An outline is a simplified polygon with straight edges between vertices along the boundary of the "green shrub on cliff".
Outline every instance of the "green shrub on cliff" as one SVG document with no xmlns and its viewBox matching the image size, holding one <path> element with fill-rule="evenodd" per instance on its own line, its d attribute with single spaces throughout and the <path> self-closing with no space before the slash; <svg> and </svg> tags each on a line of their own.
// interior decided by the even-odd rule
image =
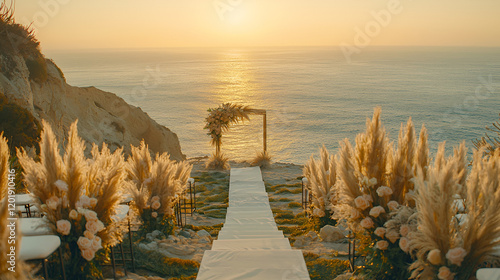
<svg viewBox="0 0 500 280">
<path fill-rule="evenodd" d="M 4 131 L 4 136 L 8 139 L 9 147 L 12 153 L 15 154 L 15 147 L 30 147 L 34 146 L 37 147 L 40 134 L 40 124 L 29 111 L 13 103 L 9 103 L 6 97 L 0 93 L 0 131 Z"/>
</svg>

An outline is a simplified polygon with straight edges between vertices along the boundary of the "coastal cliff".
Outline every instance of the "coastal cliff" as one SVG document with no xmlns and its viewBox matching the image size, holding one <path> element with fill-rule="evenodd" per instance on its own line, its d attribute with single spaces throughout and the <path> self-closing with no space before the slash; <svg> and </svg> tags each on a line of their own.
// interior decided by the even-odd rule
<svg viewBox="0 0 500 280">
<path fill-rule="evenodd" d="M 37 121 L 44 119 L 52 125 L 59 139 L 64 139 L 70 124 L 77 119 L 79 134 L 86 141 L 88 146 L 86 152 L 90 151 L 90 143 L 108 143 L 111 149 L 123 147 L 126 153 L 130 150 L 130 144 L 137 146 L 143 138 L 153 152 L 168 152 L 172 159 L 179 160 L 186 159 L 182 153 L 177 135 L 164 126 L 160 125 L 139 108 L 128 104 L 121 98 L 112 93 L 103 91 L 93 87 L 80 88 L 67 84 L 62 72 L 53 61 L 46 59 L 42 56 L 33 61 L 20 54 L 10 54 L 0 53 L 0 65 L 7 65 L 10 67 L 2 67 L 0 74 L 0 95 L 4 95 L 9 103 L 14 103 L 29 111 Z"/>
</svg>

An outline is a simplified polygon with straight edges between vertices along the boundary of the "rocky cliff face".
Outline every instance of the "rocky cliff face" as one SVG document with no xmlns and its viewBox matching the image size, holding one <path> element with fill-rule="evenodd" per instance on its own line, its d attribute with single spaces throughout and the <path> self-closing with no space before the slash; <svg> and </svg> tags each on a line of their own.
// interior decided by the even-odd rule
<svg viewBox="0 0 500 280">
<path fill-rule="evenodd" d="M 48 78 L 43 82 L 36 82 L 29 79 L 30 73 L 22 56 L 12 57 L 15 62 L 15 69 L 7 76 L 0 72 L 0 93 L 4 94 L 9 100 L 29 110 L 38 120 L 45 119 L 51 124 L 61 140 L 65 137 L 70 124 L 78 118 L 79 135 L 89 143 L 98 143 L 107 142 L 112 149 L 123 146 L 126 153 L 130 150 L 130 144 L 137 146 L 143 138 L 153 152 L 168 152 L 172 159 L 180 160 L 184 159 L 177 135 L 165 127 L 160 125 L 139 108 L 128 104 L 121 98 L 112 93 L 106 92 L 93 87 L 81 88 L 68 85 L 58 67 L 51 60 L 46 60 Z"/>
</svg>

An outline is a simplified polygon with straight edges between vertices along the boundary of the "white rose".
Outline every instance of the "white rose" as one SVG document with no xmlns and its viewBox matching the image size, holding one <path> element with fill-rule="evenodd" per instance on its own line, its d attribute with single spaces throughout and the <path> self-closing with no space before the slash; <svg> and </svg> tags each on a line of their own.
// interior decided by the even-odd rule
<svg viewBox="0 0 500 280">
<path fill-rule="evenodd" d="M 313 215 L 317 217 L 323 217 L 325 216 L 325 212 L 322 210 L 318 208 L 315 208 L 313 211 Z"/>
<path fill-rule="evenodd" d="M 376 246 L 377 249 L 382 250 L 386 250 L 388 248 L 389 244 L 386 240 L 381 240 L 377 242 L 375 246 Z"/>
<path fill-rule="evenodd" d="M 367 217 L 363 219 L 360 223 L 361 226 L 366 229 L 372 228 L 374 225 L 374 223 L 371 218 Z"/>
<path fill-rule="evenodd" d="M 400 234 L 404 237 L 406 237 L 408 234 L 410 230 L 410 227 L 408 225 L 404 224 L 402 226 L 401 224 L 400 230 Z"/>
<path fill-rule="evenodd" d="M 380 198 L 381 197 L 388 196 L 392 195 L 393 192 L 392 189 L 386 186 L 383 186 L 379 187 L 376 191 Z"/>
<path fill-rule="evenodd" d="M 456 248 L 451 249 L 447 252 L 446 257 L 450 262 L 450 263 L 460 266 L 462 262 L 467 254 L 466 250 L 460 247 L 456 247 Z"/>
<path fill-rule="evenodd" d="M 81 250 L 83 250 L 90 249 L 91 247 L 92 241 L 85 237 L 80 236 L 77 242 L 77 244 Z"/>
<path fill-rule="evenodd" d="M 402 237 L 401 239 L 400 237 L 399 244 L 400 248 L 406 253 L 408 253 L 409 249 L 409 241 L 406 237 Z"/>
<path fill-rule="evenodd" d="M 71 223 L 67 220 L 58 220 L 56 223 L 57 231 L 63 235 L 69 235 L 71 228 Z"/>
<path fill-rule="evenodd" d="M 452 280 L 454 276 L 454 274 L 452 274 L 449 268 L 445 266 L 443 266 L 439 268 L 438 275 L 438 279 L 443 280 Z"/>
<path fill-rule="evenodd" d="M 386 238 L 390 241 L 392 242 L 390 243 L 395 243 L 399 238 L 399 233 L 398 233 L 394 230 L 389 230 L 385 235 Z"/>
<path fill-rule="evenodd" d="M 386 213 L 385 209 L 381 206 L 378 206 L 374 207 L 370 210 L 369 215 L 374 217 L 377 218 L 377 217 L 381 215 L 379 214 Z"/>
<path fill-rule="evenodd" d="M 362 196 L 359 196 L 355 198 L 354 202 L 357 208 L 364 210 L 371 206 L 370 205 L 370 204 L 366 198 Z"/>
<path fill-rule="evenodd" d="M 427 260 L 433 265 L 437 265 L 441 264 L 442 261 L 441 256 L 441 251 L 438 249 L 434 249 L 430 251 L 427 256 Z"/>
<path fill-rule="evenodd" d="M 399 203 L 395 201 L 389 201 L 387 204 L 388 207 L 390 211 L 394 211 L 395 210 L 399 207 Z"/>
<path fill-rule="evenodd" d="M 68 184 L 65 182 L 61 180 L 57 180 L 54 184 L 58 189 L 58 190 L 62 192 L 63 191 L 67 192 L 68 190 Z"/>
<path fill-rule="evenodd" d="M 374 234 L 380 237 L 380 238 L 384 238 L 385 232 L 386 234 L 386 229 L 383 227 L 377 227 L 374 232 Z"/>
<path fill-rule="evenodd" d="M 72 209 L 69 214 L 69 218 L 74 220 L 78 219 L 78 212 L 76 210 Z"/>
</svg>

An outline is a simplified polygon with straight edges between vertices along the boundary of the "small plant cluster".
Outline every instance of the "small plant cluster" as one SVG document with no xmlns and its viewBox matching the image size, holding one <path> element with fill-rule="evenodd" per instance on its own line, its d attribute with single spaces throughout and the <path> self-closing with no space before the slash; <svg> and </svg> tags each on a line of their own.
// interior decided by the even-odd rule
<svg viewBox="0 0 500 280">
<path fill-rule="evenodd" d="M 168 154 L 157 154 L 156 160 L 152 162 L 149 150 L 143 141 L 139 147 L 132 147 L 132 154 L 126 162 L 121 148 L 111 152 L 104 142 L 101 149 L 94 144 L 91 151 L 91 159 L 84 156 L 85 142 L 77 135 L 77 121 L 71 125 L 64 149 L 64 155 L 60 153 L 59 144 L 49 124 L 42 120 L 43 130 L 41 136 L 39 156 L 31 155 L 23 149 L 18 152 L 19 161 L 24 170 L 23 175 L 25 184 L 33 195 L 38 198 L 37 205 L 47 220 L 47 224 L 61 239 L 66 273 L 69 279 L 99 279 L 103 277 L 99 261 L 108 258 L 109 248 L 121 242 L 127 221 L 118 219 L 118 206 L 127 195 L 133 197 L 132 208 L 138 214 L 143 225 L 140 229 L 145 233 L 158 229 L 167 234 L 173 232 L 173 207 L 176 200 L 185 188 L 192 166 L 184 162 L 176 163 L 170 160 Z"/>
<path fill-rule="evenodd" d="M 128 178 L 131 183 L 127 188 L 133 199 L 135 208 L 143 223 L 141 231 L 144 235 L 158 229 L 167 235 L 172 233 L 174 228 L 173 222 L 174 218 L 174 205 L 186 189 L 188 179 L 191 172 L 192 166 L 186 162 L 176 162 L 170 159 L 167 153 L 161 154 L 157 154 L 154 160 L 152 158 L 148 148 L 143 141 L 139 147 L 132 147 L 130 156 L 127 161 Z"/>
<path fill-rule="evenodd" d="M 333 206 L 338 203 L 339 194 L 337 184 L 337 175 L 336 171 L 337 165 L 335 157 L 329 153 L 325 146 L 323 146 L 320 151 L 320 160 L 315 160 L 312 155 L 311 157 L 304 167 L 303 172 L 308 181 L 308 188 L 310 189 L 312 196 L 312 201 L 310 211 L 313 217 L 319 219 L 319 226 L 322 227 L 328 224 L 334 224 L 337 222 L 331 218 L 333 213 Z"/>
<path fill-rule="evenodd" d="M 249 115 L 252 110 L 248 106 L 238 105 L 240 104 L 225 103 L 216 108 L 207 109 L 209 113 L 205 120 L 206 122 L 204 129 L 209 129 L 207 134 L 211 136 L 211 143 L 216 149 L 215 153 L 206 163 L 207 168 L 214 169 L 224 169 L 228 168 L 227 159 L 221 152 L 222 134 L 228 130 L 230 125 L 237 123 L 246 119 L 249 120 Z"/>
</svg>

